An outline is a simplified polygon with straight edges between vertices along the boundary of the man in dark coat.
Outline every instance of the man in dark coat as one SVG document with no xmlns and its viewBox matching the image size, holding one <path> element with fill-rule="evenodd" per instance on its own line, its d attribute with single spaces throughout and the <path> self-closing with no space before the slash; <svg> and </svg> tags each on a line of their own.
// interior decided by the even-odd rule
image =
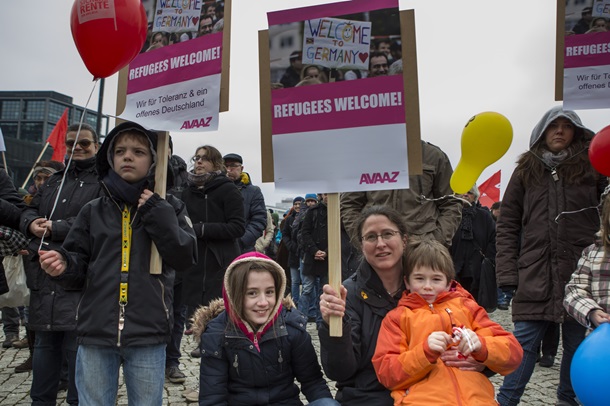
<svg viewBox="0 0 610 406">
<path fill-rule="evenodd" d="M 257 186 L 252 185 L 249 174 L 243 171 L 243 160 L 241 156 L 231 152 L 223 157 L 224 163 L 227 170 L 227 175 L 234 183 L 241 192 L 243 199 L 245 226 L 245 232 L 240 240 L 241 252 L 242 253 L 255 251 L 255 244 L 257 239 L 262 236 L 267 224 L 267 213 L 264 198 L 261 189 Z"/>
<path fill-rule="evenodd" d="M 36 341 L 34 350 L 32 387 L 30 393 L 33 403 L 44 402 L 56 402 L 63 352 L 68 358 L 68 384 L 67 403 L 72 404 L 79 404 L 74 377 L 77 346 L 76 329 L 76 312 L 82 293 L 82 288 L 66 289 L 61 286 L 40 268 L 38 253 L 40 245 L 46 250 L 56 250 L 60 248 L 65 239 L 81 208 L 87 203 L 103 195 L 95 166 L 96 154 L 98 150 L 98 136 L 91 126 L 84 124 L 78 133 L 79 124 L 68 126 L 65 140 L 68 154 L 72 153 L 72 157 L 66 168 L 53 174 L 35 195 L 31 203 L 21 216 L 21 231 L 33 239 L 29 247 L 31 264 L 25 266 L 28 285 L 31 289 L 28 328 L 36 333 Z"/>
<path fill-rule="evenodd" d="M 462 219 L 459 227 L 453 238 L 450 250 L 455 266 L 456 278 L 461 285 L 472 294 L 475 300 L 479 300 L 481 273 L 483 269 L 488 272 L 495 268 L 482 266 L 485 261 L 490 261 L 489 265 L 494 264 L 496 252 L 495 243 L 495 223 L 489 211 L 481 206 L 478 201 L 479 191 L 475 184 L 472 189 L 465 194 L 458 196 L 465 200 L 462 212 Z M 483 303 L 479 303 L 489 311 L 495 310 L 498 301 L 494 301 L 492 309 Z M 498 287 L 494 285 L 494 294 Z M 493 278 L 495 282 L 495 271 Z"/>
</svg>

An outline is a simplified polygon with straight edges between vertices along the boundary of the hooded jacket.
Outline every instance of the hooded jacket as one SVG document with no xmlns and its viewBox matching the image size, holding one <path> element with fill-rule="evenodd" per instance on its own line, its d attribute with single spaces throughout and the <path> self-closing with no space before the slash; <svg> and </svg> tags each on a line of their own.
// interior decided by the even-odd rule
<svg viewBox="0 0 610 406">
<path fill-rule="evenodd" d="M 564 321 L 565 313 L 563 302 L 565 287 L 575 269 L 583 249 L 594 242 L 595 233 L 599 230 L 599 216 L 596 208 L 599 204 L 599 197 L 608 181 L 595 172 L 595 176 L 589 176 L 578 184 L 566 185 L 560 176 L 554 175 L 557 169 L 572 157 L 568 157 L 554 168 L 545 163 L 541 182 L 525 185 L 517 169 L 512 175 L 503 198 L 502 213 L 497 223 L 496 248 L 496 274 L 499 287 L 516 288 L 512 305 L 513 321 L 544 320 L 560 323 Z M 562 110 L 560 105 L 549 110 L 536 125 L 531 134 L 529 153 L 534 154 L 538 143 L 543 142 L 544 133 L 549 124 L 559 117 L 565 117 L 582 130 L 586 147 L 592 136 L 592 131 L 583 126 L 575 112 Z M 572 154 L 587 154 L 587 150 L 575 151 L 568 149 Z"/>
<path fill-rule="evenodd" d="M 169 340 L 172 323 L 172 290 L 175 271 L 183 271 L 197 261 L 195 235 L 183 203 L 169 194 L 166 201 L 155 193 L 139 209 L 136 202 L 121 199 L 114 183 L 109 180 L 112 157 L 112 146 L 117 136 L 125 131 L 138 131 L 148 138 L 154 158 L 158 135 L 134 123 L 126 122 L 117 126 L 110 132 L 97 155 L 96 161 L 99 176 L 104 186 L 105 196 L 90 202 L 82 208 L 62 247 L 61 251 L 67 262 L 67 270 L 54 279 L 65 287 L 72 286 L 85 289 L 77 309 L 77 331 L 79 344 L 107 346 L 139 346 L 165 343 Z M 119 288 L 122 275 L 122 210 L 126 207 L 130 210 L 131 232 L 127 279 L 128 285 L 123 328 L 119 328 L 120 309 L 119 302 Z M 162 271 L 160 275 L 150 274 L 151 245 L 153 241 L 162 259 Z M 154 171 L 152 167 L 140 188 L 154 190 Z"/>
<path fill-rule="evenodd" d="M 309 401 L 332 397 L 323 376 L 311 338 L 306 329 L 307 318 L 296 309 L 290 299 L 277 300 L 266 323 L 256 330 L 233 313 L 233 299 L 229 296 L 230 289 L 224 289 L 223 307 L 219 301 L 214 301 L 208 307 L 200 308 L 195 316 L 193 331 L 201 333 L 200 406 L 281 405 L 301 405 L 299 387 L 294 383 L 295 378 L 299 381 L 301 390 Z M 265 262 L 281 276 L 281 286 L 276 292 L 276 298 L 283 298 L 286 282 L 284 270 L 276 263 L 261 253 L 248 253 L 240 256 L 228 267 L 224 280 L 226 288 L 230 276 L 236 265 L 251 261 Z"/>
<path fill-rule="evenodd" d="M 51 235 L 44 238 L 44 250 L 58 250 L 73 227 L 79 212 L 87 203 L 100 197 L 103 193 L 99 182 L 95 165 L 95 156 L 81 160 L 72 160 L 69 166 L 51 175 L 37 193 L 21 216 L 21 230 L 28 237 L 32 238 L 29 247 L 30 254 L 24 264 L 26 274 L 27 284 L 30 289 L 30 302 L 28 327 L 35 331 L 68 331 L 76 329 L 76 311 L 82 292 L 82 285 L 70 286 L 62 286 L 40 268 L 38 252 L 41 240 L 29 232 L 29 226 L 35 220 L 42 217 L 52 220 Z M 58 192 L 60 195 L 54 210 Z"/>
<path fill-rule="evenodd" d="M 438 358 L 439 354 L 429 350 L 427 339 L 433 331 L 444 331 L 451 335 L 453 326 L 469 328 L 476 333 L 482 345 L 480 350 L 471 354 L 475 359 L 494 371 L 504 375 L 511 373 L 520 365 L 523 354 L 521 346 L 513 335 L 491 320 L 485 310 L 476 303 L 470 294 L 454 281 L 449 291 L 440 293 L 433 304 L 429 304 L 418 294 L 405 292 L 399 302 L 398 307 L 388 313 L 382 324 L 372 362 L 381 383 L 391 390 L 395 405 L 496 405 L 493 386 L 485 375 L 475 371 L 464 371 L 454 367 L 448 367 Z"/>
</svg>

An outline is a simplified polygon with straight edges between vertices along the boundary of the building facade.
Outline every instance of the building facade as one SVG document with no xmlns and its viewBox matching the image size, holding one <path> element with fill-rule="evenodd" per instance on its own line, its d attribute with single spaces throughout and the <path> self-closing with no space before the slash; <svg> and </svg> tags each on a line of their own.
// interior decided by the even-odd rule
<svg viewBox="0 0 610 406">
<path fill-rule="evenodd" d="M 98 128 L 98 116 L 97 111 L 74 105 L 72 97 L 52 91 L 0 91 L 0 128 L 2 132 L 6 147 L 5 157 L 9 172 L 16 186 L 20 187 L 26 179 L 33 165 L 37 160 L 50 159 L 52 155 L 52 148 L 48 147 L 43 155 L 39 157 L 52 130 L 61 117 L 66 108 L 68 109 L 68 124 L 79 123 L 84 111 L 85 113 L 84 122 L 90 125 L 94 128 Z M 100 136 L 102 139 L 108 132 L 109 116 L 101 115 Z M 28 184 L 32 183 L 30 178 Z M 4 166 L 3 161 L 0 165 Z"/>
</svg>

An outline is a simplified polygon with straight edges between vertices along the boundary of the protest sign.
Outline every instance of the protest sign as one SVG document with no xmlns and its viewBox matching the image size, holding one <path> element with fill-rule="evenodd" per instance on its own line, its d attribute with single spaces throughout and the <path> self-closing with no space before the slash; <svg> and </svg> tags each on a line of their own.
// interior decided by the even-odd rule
<svg viewBox="0 0 610 406">
<path fill-rule="evenodd" d="M 153 21 L 153 32 L 163 31 L 168 32 L 191 31 L 195 32 L 198 30 L 203 1 L 201 0 L 157 0 L 156 5 L 156 12 Z"/>
<path fill-rule="evenodd" d="M 289 55 L 269 55 L 270 61 L 288 60 L 290 55 L 302 55 L 301 66 L 304 71 L 314 64 L 319 71 L 314 81 L 309 73 L 296 85 L 270 90 L 270 101 L 274 178 L 276 190 L 289 191 L 315 190 L 321 192 L 359 191 L 408 188 L 408 169 L 404 87 L 402 69 L 394 75 L 389 75 L 388 65 L 394 61 L 389 55 L 369 54 L 369 47 L 376 40 L 402 41 L 397 0 L 368 1 L 359 0 L 346 3 L 331 4 L 269 13 L 270 41 L 278 25 L 285 31 L 288 23 L 303 28 L 296 31 L 303 33 L 303 48 L 290 50 Z M 368 54 L 357 63 L 351 65 L 339 60 L 340 48 L 354 56 L 356 51 Z M 361 60 L 368 61 L 359 80 L 343 80 L 346 73 L 362 69 Z M 380 65 L 386 65 L 378 74 L 369 69 L 370 55 L 379 59 Z M 308 42 L 311 47 L 327 49 L 325 60 L 311 52 L 312 59 L 308 57 Z M 277 78 L 282 75 L 282 71 L 270 62 L 271 74 Z M 308 34 L 315 34 L 315 39 L 307 42 Z M 337 52 L 331 52 L 331 46 L 336 46 Z M 347 49 L 346 39 L 352 39 Z M 291 66 L 283 68 L 287 73 Z M 271 78 L 271 84 L 279 81 Z"/>
<path fill-rule="evenodd" d="M 610 1 L 589 1 L 580 5 L 577 11 L 567 8 L 565 2 L 558 0 L 557 48 L 556 99 L 563 100 L 563 104 L 566 109 L 587 109 L 610 108 L 610 31 L 607 31 L 607 19 L 610 15 Z M 590 14 L 588 18 L 584 15 L 587 8 Z"/>
<path fill-rule="evenodd" d="M 215 22 L 205 13 L 206 3 L 200 0 L 190 0 L 177 2 L 173 0 L 157 0 L 149 5 L 149 34 L 147 43 L 141 52 L 120 75 L 117 110 L 121 119 L 135 121 L 147 127 L 167 131 L 213 131 L 218 129 L 219 112 L 228 110 L 228 68 L 230 21 L 230 1 L 226 1 L 222 19 Z M 186 14 L 192 16 L 189 23 L 170 22 L 162 16 Z"/>
<path fill-rule="evenodd" d="M 345 68 L 368 69 L 368 61 L 371 42 L 371 23 L 333 18 L 317 18 L 304 21 L 303 48 L 303 64 L 313 64 L 329 68 Z"/>
</svg>

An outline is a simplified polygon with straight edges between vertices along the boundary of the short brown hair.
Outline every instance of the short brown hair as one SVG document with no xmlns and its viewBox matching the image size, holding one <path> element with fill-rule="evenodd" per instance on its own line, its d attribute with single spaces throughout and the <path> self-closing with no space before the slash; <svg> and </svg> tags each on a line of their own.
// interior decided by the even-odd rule
<svg viewBox="0 0 610 406">
<path fill-rule="evenodd" d="M 455 269 L 454 264 L 448 249 L 438 241 L 434 240 L 421 240 L 410 243 L 409 252 L 404 270 L 404 275 L 407 280 L 416 267 L 427 267 L 441 272 L 446 275 L 449 282 L 455 278 Z"/>
</svg>

